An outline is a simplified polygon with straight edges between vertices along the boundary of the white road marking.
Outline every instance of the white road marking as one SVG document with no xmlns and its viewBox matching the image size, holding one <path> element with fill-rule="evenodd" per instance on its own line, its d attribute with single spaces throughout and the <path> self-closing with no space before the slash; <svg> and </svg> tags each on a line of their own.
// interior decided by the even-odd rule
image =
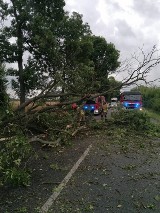
<svg viewBox="0 0 160 213">
<path fill-rule="evenodd" d="M 63 189 L 72 176 L 78 168 L 81 163 L 85 158 L 89 152 L 92 146 L 91 144 L 85 151 L 80 158 L 74 165 L 70 171 L 59 185 L 55 190 L 55 191 L 49 198 L 41 208 L 40 211 L 40 213 L 47 213 L 47 212 L 52 205 L 53 203 L 59 195 L 60 193 Z"/>
</svg>

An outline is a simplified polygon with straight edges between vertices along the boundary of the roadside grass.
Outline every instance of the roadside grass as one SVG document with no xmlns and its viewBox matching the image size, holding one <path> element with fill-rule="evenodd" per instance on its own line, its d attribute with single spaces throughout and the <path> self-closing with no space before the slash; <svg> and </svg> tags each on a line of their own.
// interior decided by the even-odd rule
<svg viewBox="0 0 160 213">
<path fill-rule="evenodd" d="M 105 122 L 100 122 L 90 126 L 94 131 L 97 130 L 101 136 L 102 137 L 106 137 L 107 143 L 99 143 L 100 147 L 108 153 L 112 152 L 113 146 L 116 146 L 116 152 L 124 153 L 141 151 L 148 152 L 154 152 L 153 146 L 152 142 L 160 138 L 160 123 L 154 122 L 150 119 L 152 118 L 153 119 L 147 111 L 117 111 L 117 112 L 113 114 L 112 119 L 108 120 Z M 155 143 L 154 146 L 159 146 L 159 143 Z M 160 120 L 160 115 L 159 118 Z"/>
<path fill-rule="evenodd" d="M 151 119 L 153 119 L 158 123 L 160 124 L 160 114 L 157 113 L 148 109 L 145 109 L 145 111 Z"/>
</svg>

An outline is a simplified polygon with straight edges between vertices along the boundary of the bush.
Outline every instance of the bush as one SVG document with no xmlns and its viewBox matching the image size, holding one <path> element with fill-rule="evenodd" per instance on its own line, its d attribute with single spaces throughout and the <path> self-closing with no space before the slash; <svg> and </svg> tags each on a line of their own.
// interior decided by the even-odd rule
<svg viewBox="0 0 160 213">
<path fill-rule="evenodd" d="M 18 169 L 20 168 L 12 167 L 14 168 L 7 169 L 4 173 L 4 183 L 11 184 L 13 186 L 18 186 L 22 185 L 24 186 L 28 186 L 30 182 L 30 175 L 26 170 Z"/>
<path fill-rule="evenodd" d="M 150 127 L 150 119 L 148 115 L 145 112 L 136 110 L 122 110 L 115 112 L 113 115 L 113 120 L 116 125 L 119 125 L 128 126 L 132 129 L 137 131 L 148 130 Z"/>
<path fill-rule="evenodd" d="M 9 139 L 11 140 L 6 141 L 1 145 L 0 162 L 0 171 L 1 175 L 0 177 L 1 185 L 10 183 L 11 184 L 15 186 L 20 185 L 28 185 L 29 183 L 29 178 L 30 176 L 27 171 L 24 164 L 24 160 L 26 160 L 30 155 L 31 148 L 24 136 L 21 135 L 16 137 Z"/>
</svg>

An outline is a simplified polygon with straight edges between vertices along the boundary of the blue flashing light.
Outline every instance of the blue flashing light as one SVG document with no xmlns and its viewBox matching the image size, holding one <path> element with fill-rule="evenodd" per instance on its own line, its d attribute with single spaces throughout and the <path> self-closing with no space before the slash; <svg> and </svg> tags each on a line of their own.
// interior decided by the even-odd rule
<svg viewBox="0 0 160 213">
<path fill-rule="evenodd" d="M 94 109 L 94 106 L 91 106 L 91 109 Z"/>
<path fill-rule="evenodd" d="M 124 102 L 123 105 L 126 107 L 128 107 L 128 102 Z"/>
<path fill-rule="evenodd" d="M 138 104 L 137 102 L 135 105 L 136 108 L 139 108 L 140 106 L 139 102 Z"/>
<path fill-rule="evenodd" d="M 88 106 L 84 106 L 84 109 L 88 109 Z"/>
</svg>

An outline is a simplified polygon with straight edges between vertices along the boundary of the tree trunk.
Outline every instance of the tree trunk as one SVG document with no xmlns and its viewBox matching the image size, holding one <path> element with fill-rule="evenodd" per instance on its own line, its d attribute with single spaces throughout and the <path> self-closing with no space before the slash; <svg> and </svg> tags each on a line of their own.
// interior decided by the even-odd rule
<svg viewBox="0 0 160 213">
<path fill-rule="evenodd" d="M 18 38 L 17 42 L 18 46 L 18 65 L 19 75 L 20 91 L 20 104 L 24 103 L 25 101 L 25 85 L 23 71 L 23 40 L 22 42 L 23 38 L 23 35 L 21 27 L 19 25 L 18 32 Z"/>
<path fill-rule="evenodd" d="M 16 21 L 17 27 L 17 47 L 18 51 L 17 58 L 18 66 L 19 76 L 20 92 L 20 105 L 25 102 L 25 85 L 23 71 L 23 37 L 22 24 L 23 22 L 20 17 L 20 12 L 22 11 L 18 11 L 16 3 L 16 1 L 12 0 L 11 1 L 13 5 L 13 10 Z"/>
<path fill-rule="evenodd" d="M 63 71 L 62 76 L 64 82 L 65 84 L 66 79 L 65 75 L 65 71 Z M 65 93 L 65 89 L 63 84 L 62 86 L 61 93 L 64 94 Z M 63 97 L 60 97 L 60 102 L 64 102 L 65 101 L 65 97 L 61 96 Z"/>
</svg>

